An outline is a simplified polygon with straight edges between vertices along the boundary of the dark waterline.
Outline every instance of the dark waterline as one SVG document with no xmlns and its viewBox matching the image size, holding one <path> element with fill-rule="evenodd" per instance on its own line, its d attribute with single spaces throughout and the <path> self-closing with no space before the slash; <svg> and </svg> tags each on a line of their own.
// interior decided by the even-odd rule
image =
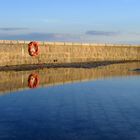
<svg viewBox="0 0 140 140">
<path fill-rule="evenodd" d="M 113 78 L 88 82 L 64 85 L 47 88 L 42 88 L 31 90 L 27 90 L 23 91 L 0 96 L 0 140 L 78 140 L 76 139 L 83 140 L 127 140 L 140 139 L 140 93 L 139 95 L 140 88 L 139 84 L 140 78 L 139 76 L 132 76 L 134 77 Z"/>
</svg>

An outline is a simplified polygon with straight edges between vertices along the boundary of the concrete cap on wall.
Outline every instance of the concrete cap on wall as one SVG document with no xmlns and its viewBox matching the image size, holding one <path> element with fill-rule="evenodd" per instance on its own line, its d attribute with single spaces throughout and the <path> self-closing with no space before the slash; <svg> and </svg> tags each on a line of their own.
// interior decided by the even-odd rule
<svg viewBox="0 0 140 140">
<path fill-rule="evenodd" d="M 44 42 L 44 45 L 54 45 L 54 42 Z"/>
<path fill-rule="evenodd" d="M 51 45 L 57 45 L 61 46 L 59 45 L 64 46 L 64 45 L 71 46 L 106 46 L 110 47 L 108 46 L 113 47 L 111 46 L 116 47 L 140 47 L 140 45 L 126 44 L 113 44 L 105 43 L 107 44 L 100 43 L 102 44 L 98 43 L 99 44 L 95 43 L 85 43 L 71 42 L 50 42 L 44 41 L 46 42 L 42 41 L 35 41 L 37 42 L 41 45 L 48 45 L 46 44 Z M 3 44 L 3 43 L 6 44 L 17 44 L 15 43 L 22 44 L 28 44 L 32 41 L 17 40 L 0 40 L 0 43 Z"/>
<path fill-rule="evenodd" d="M 64 46 L 66 44 L 63 42 L 54 42 L 54 45 L 59 45 Z"/>
<path fill-rule="evenodd" d="M 25 41 L 21 40 L 18 40 L 18 43 L 21 44 L 25 44 Z"/>
<path fill-rule="evenodd" d="M 73 43 L 69 42 L 65 42 L 65 45 L 70 46 L 72 46 Z"/>
<path fill-rule="evenodd" d="M 74 43 L 76 42 L 72 43 L 72 45 L 77 46 L 81 46 L 83 44 L 81 43 Z"/>
<path fill-rule="evenodd" d="M 82 46 L 90 46 L 90 44 L 88 43 L 82 43 Z"/>
</svg>

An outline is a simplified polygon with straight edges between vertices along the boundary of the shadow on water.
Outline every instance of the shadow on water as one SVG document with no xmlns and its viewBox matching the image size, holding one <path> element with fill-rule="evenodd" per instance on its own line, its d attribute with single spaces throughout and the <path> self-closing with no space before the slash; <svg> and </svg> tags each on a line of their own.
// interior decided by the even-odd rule
<svg viewBox="0 0 140 140">
<path fill-rule="evenodd" d="M 140 72 L 140 68 L 136 68 L 138 69 L 133 69 L 133 71 Z"/>
<path fill-rule="evenodd" d="M 81 68 L 46 68 L 33 70 L 15 71 L 0 71 L 0 80 L 1 78 L 0 85 L 0 93 L 2 94 L 11 92 L 21 90 L 32 88 L 45 87 L 57 85 L 62 84 L 78 82 L 94 80 L 107 78 L 108 77 L 128 76 L 130 76 L 139 75 L 138 68 L 140 68 L 140 63 L 135 62 L 131 63 L 113 64 L 111 65 L 98 67 L 98 68 L 87 69 Z"/>
</svg>

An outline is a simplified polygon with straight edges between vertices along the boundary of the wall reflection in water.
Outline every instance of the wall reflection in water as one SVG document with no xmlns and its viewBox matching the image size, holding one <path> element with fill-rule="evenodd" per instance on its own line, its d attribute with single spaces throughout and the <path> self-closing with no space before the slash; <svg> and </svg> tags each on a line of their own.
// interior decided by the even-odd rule
<svg viewBox="0 0 140 140">
<path fill-rule="evenodd" d="M 2 94 L 25 89 L 32 88 L 52 86 L 60 84 L 70 83 L 84 81 L 95 80 L 103 78 L 119 76 L 128 76 L 139 75 L 140 73 L 135 71 L 132 71 L 132 69 L 135 69 L 140 68 L 140 63 L 127 63 L 123 64 L 118 64 L 110 65 L 103 67 L 94 68 L 90 69 L 78 68 L 47 68 L 38 70 L 28 71 L 1 71 L 0 74 L 0 93 Z"/>
</svg>

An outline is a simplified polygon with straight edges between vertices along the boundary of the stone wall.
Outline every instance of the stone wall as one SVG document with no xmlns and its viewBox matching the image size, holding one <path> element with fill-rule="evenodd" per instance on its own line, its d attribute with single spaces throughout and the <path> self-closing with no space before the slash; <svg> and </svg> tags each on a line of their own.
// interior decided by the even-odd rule
<svg viewBox="0 0 140 140">
<path fill-rule="evenodd" d="M 40 52 L 38 56 L 33 57 L 29 55 L 28 50 L 28 43 L 31 41 L 7 41 L 1 40 L 0 43 L 0 66 L 18 65 L 25 64 L 33 64 L 54 63 L 64 63 L 81 62 L 98 61 L 102 61 L 109 60 L 107 61 L 118 60 L 140 60 L 140 46 L 121 45 L 105 44 L 91 44 L 73 43 L 53 42 L 38 42 L 39 44 L 39 48 Z"/>
</svg>

